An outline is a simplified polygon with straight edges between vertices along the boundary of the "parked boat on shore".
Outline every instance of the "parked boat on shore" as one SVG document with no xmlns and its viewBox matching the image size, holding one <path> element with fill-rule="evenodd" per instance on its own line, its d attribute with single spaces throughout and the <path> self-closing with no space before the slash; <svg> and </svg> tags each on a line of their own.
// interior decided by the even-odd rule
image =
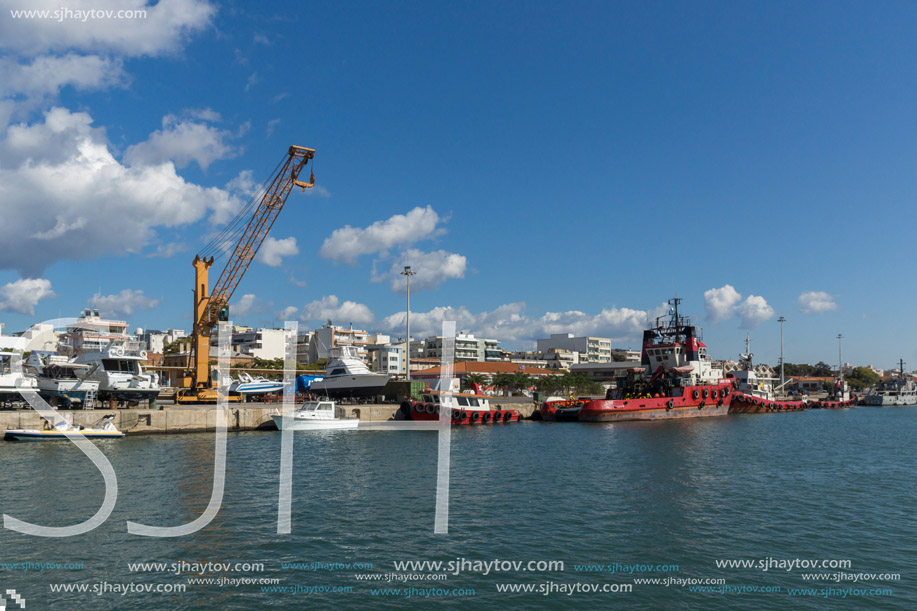
<svg viewBox="0 0 917 611">
<path fill-rule="evenodd" d="M 285 385 L 283 381 L 269 380 L 261 376 L 252 376 L 246 372 L 240 372 L 237 379 L 232 381 L 229 387 L 229 392 L 237 392 L 243 395 L 258 395 L 281 391 L 283 390 Z"/>
<path fill-rule="evenodd" d="M 668 319 L 657 318 L 655 327 L 644 331 L 641 366 L 630 371 L 622 387 L 608 390 L 605 399 L 588 401 L 579 411 L 579 422 L 617 422 L 624 421 L 723 416 L 727 414 L 732 397 L 732 386 L 721 368 L 714 367 L 708 358 L 706 345 L 699 339 L 696 327 L 686 318 L 678 314 L 679 298 L 669 299 L 670 308 Z"/>
<path fill-rule="evenodd" d="M 87 364 L 72 363 L 67 357 L 47 351 L 32 351 L 25 365 L 25 370 L 34 377 L 39 395 L 52 406 L 73 409 L 91 409 L 94 405 L 100 382 L 89 378 L 96 368 Z"/>
<path fill-rule="evenodd" d="M 20 405 L 25 402 L 20 391 L 22 389 L 36 390 L 36 381 L 34 377 L 13 371 L 12 363 L 14 358 L 21 358 L 21 355 L 13 352 L 0 351 L 0 407 L 11 407 Z"/>
<path fill-rule="evenodd" d="M 327 372 L 322 379 L 314 379 L 310 385 L 310 391 L 315 394 L 332 398 L 370 398 L 381 394 L 383 389 L 390 379 L 389 375 L 372 372 L 362 360 L 354 346 L 337 346 L 329 350 L 330 359 L 326 367 Z"/>
</svg>

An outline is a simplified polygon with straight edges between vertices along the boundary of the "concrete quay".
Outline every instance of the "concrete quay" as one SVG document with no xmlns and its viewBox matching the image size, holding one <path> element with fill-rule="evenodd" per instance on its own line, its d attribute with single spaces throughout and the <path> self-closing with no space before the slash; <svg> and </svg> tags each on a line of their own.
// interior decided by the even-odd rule
<svg viewBox="0 0 917 611">
<path fill-rule="evenodd" d="M 214 405 L 188 405 L 176 406 L 160 403 L 160 409 L 128 409 L 58 410 L 62 414 L 73 414 L 73 423 L 88 427 L 107 414 L 114 414 L 113 423 L 118 429 L 131 435 L 144 434 L 173 434 L 215 431 L 217 411 Z M 229 405 L 228 431 L 271 430 L 276 428 L 270 416 L 279 412 L 282 404 L 247 403 L 242 405 Z M 399 404 L 356 404 L 342 406 L 347 416 L 359 418 L 361 422 L 381 422 L 395 419 Z M 32 409 L 0 410 L 0 429 L 41 429 L 43 425 L 41 416 Z M 493 406 L 516 409 L 525 417 L 529 417 L 534 410 L 534 405 L 530 399 L 507 399 L 493 402 Z"/>
</svg>

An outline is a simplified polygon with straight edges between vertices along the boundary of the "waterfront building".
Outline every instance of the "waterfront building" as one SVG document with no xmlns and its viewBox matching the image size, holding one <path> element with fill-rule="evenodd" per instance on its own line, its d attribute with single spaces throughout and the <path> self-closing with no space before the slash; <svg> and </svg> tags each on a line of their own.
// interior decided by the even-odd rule
<svg viewBox="0 0 917 611">
<path fill-rule="evenodd" d="M 547 353 L 552 349 L 562 349 L 580 353 L 579 363 L 606 363 L 612 361 L 611 350 L 611 338 L 591 337 L 576 337 L 571 333 L 564 334 L 551 334 L 550 338 L 536 340 L 537 352 Z"/>
<path fill-rule="evenodd" d="M 502 353 L 499 348 L 499 341 L 494 339 L 475 338 L 475 336 L 467 331 L 461 331 L 454 337 L 453 362 L 471 361 L 486 362 L 497 362 L 502 360 Z M 443 336 L 432 336 L 425 339 L 423 357 L 440 359 L 443 355 Z"/>
</svg>

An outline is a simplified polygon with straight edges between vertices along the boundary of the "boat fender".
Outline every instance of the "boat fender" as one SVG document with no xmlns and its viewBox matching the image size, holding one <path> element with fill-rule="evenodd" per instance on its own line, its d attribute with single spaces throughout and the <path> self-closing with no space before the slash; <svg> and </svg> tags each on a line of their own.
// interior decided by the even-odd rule
<svg viewBox="0 0 917 611">
<path fill-rule="evenodd" d="M 673 400 L 670 399 L 666 404 L 666 411 L 667 411 L 671 410 L 674 404 Z"/>
<path fill-rule="evenodd" d="M 709 396 L 709 390 L 705 388 L 703 390 L 703 395 L 704 399 L 707 399 Z"/>
<path fill-rule="evenodd" d="M 717 403 L 717 405 L 718 407 L 723 405 L 724 401 L 722 398 L 720 398 Z"/>
<path fill-rule="evenodd" d="M 699 396 L 698 390 L 695 389 L 692 394 L 693 399 L 697 399 Z"/>
<path fill-rule="evenodd" d="M 414 410 L 418 413 L 422 413 L 424 412 L 425 404 L 419 402 L 414 404 Z"/>
<path fill-rule="evenodd" d="M 427 413 L 428 414 L 433 414 L 434 412 L 434 404 L 430 403 L 427 403 L 423 405 L 423 411 Z"/>
<path fill-rule="evenodd" d="M 497 423 L 501 421 L 502 417 L 502 412 L 500 411 L 494 411 L 492 414 L 492 418 L 494 423 Z"/>
<path fill-rule="evenodd" d="M 402 411 L 406 413 L 410 412 L 411 408 L 411 402 L 407 400 L 406 400 L 402 402 L 400 406 Z"/>
<path fill-rule="evenodd" d="M 511 420 L 513 416 L 513 412 L 511 411 L 505 411 L 503 415 L 503 421 L 506 422 L 512 421 Z"/>
<path fill-rule="evenodd" d="M 572 405 L 577 408 L 582 408 L 584 405 L 585 404 L 581 401 L 577 401 Z"/>
<path fill-rule="evenodd" d="M 701 401 L 699 405 L 698 406 L 698 410 L 701 410 L 705 405 L 705 401 Z"/>
<path fill-rule="evenodd" d="M 480 414 L 476 411 L 470 413 L 470 415 L 469 419 L 471 423 L 473 423 L 477 422 L 480 417 Z"/>
<path fill-rule="evenodd" d="M 488 423 L 491 419 L 491 415 L 489 412 L 485 412 L 481 417 L 482 423 Z"/>
<path fill-rule="evenodd" d="M 463 421 L 467 418 L 468 414 L 463 410 L 457 412 L 457 419 Z"/>
</svg>

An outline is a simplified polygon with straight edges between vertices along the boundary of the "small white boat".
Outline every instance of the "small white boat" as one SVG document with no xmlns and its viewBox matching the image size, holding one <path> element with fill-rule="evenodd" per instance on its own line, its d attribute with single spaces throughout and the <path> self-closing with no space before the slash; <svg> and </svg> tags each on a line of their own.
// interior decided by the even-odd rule
<svg viewBox="0 0 917 611">
<path fill-rule="evenodd" d="M 283 390 L 285 385 L 283 381 L 268 380 L 262 376 L 253 377 L 249 374 L 245 372 L 240 372 L 238 379 L 233 381 L 229 388 L 230 393 L 234 391 L 244 395 L 255 395 L 281 391 Z"/>
<path fill-rule="evenodd" d="M 113 423 L 114 415 L 110 414 L 103 417 L 94 423 L 88 428 L 72 424 L 72 414 L 67 414 L 63 418 L 45 430 L 29 429 L 9 429 L 4 431 L 4 440 L 33 441 L 66 440 L 66 433 L 78 434 L 90 439 L 112 439 L 121 438 L 126 435 L 117 429 Z"/>
<path fill-rule="evenodd" d="M 333 401 L 308 401 L 299 409 L 287 415 L 286 430 L 320 430 L 357 429 L 360 419 L 344 417 L 344 408 L 337 407 Z M 279 430 L 284 430 L 284 414 L 272 414 L 271 416 Z"/>
</svg>

